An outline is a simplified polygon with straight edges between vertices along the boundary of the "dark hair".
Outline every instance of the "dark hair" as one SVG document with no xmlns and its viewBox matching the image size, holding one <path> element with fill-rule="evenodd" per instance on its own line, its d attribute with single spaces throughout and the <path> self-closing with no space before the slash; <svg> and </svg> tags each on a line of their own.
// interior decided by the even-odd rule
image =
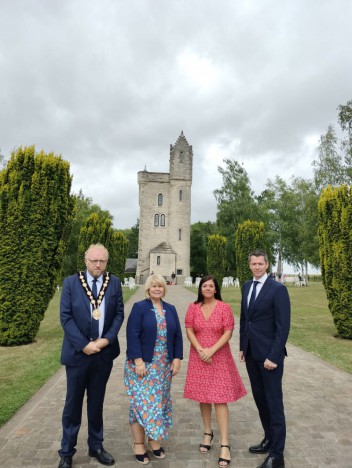
<svg viewBox="0 0 352 468">
<path fill-rule="evenodd" d="M 260 249 L 255 249 L 257 250 L 253 250 L 249 255 L 248 260 L 250 263 L 251 257 L 252 256 L 258 257 L 263 256 L 264 258 L 266 263 L 269 263 L 268 256 L 266 252 L 264 250 Z"/>
<path fill-rule="evenodd" d="M 212 275 L 207 275 L 203 277 L 202 278 L 199 284 L 197 301 L 196 299 L 195 304 L 199 303 L 203 303 L 204 298 L 201 291 L 202 287 L 203 284 L 211 279 L 214 283 L 215 287 L 215 292 L 214 297 L 219 300 L 222 301 L 220 289 L 217 279 Z"/>
</svg>

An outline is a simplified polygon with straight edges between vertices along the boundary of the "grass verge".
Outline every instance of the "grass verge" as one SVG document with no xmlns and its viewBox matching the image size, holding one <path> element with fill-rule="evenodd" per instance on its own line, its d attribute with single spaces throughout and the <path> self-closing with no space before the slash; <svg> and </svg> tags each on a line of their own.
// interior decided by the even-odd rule
<svg viewBox="0 0 352 468">
<path fill-rule="evenodd" d="M 27 345 L 11 347 L 0 347 L 0 427 L 15 414 L 16 411 L 38 391 L 41 387 L 61 366 L 60 359 L 63 331 L 59 319 L 59 309 L 60 293 L 56 293 L 49 305 L 34 342 Z M 123 288 L 123 293 L 125 303 L 136 291 Z"/>
</svg>

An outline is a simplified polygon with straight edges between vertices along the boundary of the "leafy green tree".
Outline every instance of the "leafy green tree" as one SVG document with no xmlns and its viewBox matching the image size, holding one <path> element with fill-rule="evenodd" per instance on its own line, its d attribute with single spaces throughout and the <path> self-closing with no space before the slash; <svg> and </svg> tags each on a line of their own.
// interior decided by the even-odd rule
<svg viewBox="0 0 352 468">
<path fill-rule="evenodd" d="M 299 226 L 297 237 L 298 242 L 295 243 L 297 250 L 291 252 L 291 263 L 296 266 L 300 266 L 301 270 L 305 273 L 306 279 L 308 276 L 308 263 L 316 267 L 320 266 L 319 250 L 318 227 L 318 204 L 319 196 L 312 180 L 300 178 L 294 178 L 292 182 L 292 189 L 294 192 L 296 200 L 296 208 L 295 212 L 296 218 L 296 222 Z"/>
<path fill-rule="evenodd" d="M 352 247 L 352 186 L 343 185 L 342 186 L 333 188 L 330 186 L 323 190 L 318 204 L 319 216 L 319 236 L 322 278 L 328 301 L 330 311 L 339 334 L 343 338 L 352 339 L 352 282 L 350 262 Z"/>
<path fill-rule="evenodd" d="M 227 241 L 225 237 L 217 234 L 213 234 L 208 237 L 207 258 L 207 266 L 208 274 L 214 275 L 217 279 L 220 285 L 222 284 L 222 280 L 225 275 L 226 267 Z"/>
<path fill-rule="evenodd" d="M 216 233 L 216 227 L 214 223 L 208 222 L 198 222 L 191 225 L 190 240 L 190 261 L 191 271 L 194 276 L 204 275 L 208 273 L 207 264 L 207 250 L 208 236 Z"/>
<path fill-rule="evenodd" d="M 86 252 L 90 245 L 99 243 L 105 246 L 109 252 L 109 260 L 110 258 L 110 249 L 109 248 L 112 244 L 113 233 L 114 233 L 111 220 L 103 217 L 100 217 L 98 213 L 92 213 L 86 221 L 86 225 L 81 228 L 79 236 L 78 248 L 77 267 L 79 271 L 85 269 L 84 257 Z"/>
<path fill-rule="evenodd" d="M 122 277 L 125 268 L 126 256 L 128 248 L 128 240 L 123 233 L 117 232 L 113 229 L 111 219 L 101 216 L 97 213 L 93 213 L 87 218 L 86 225 L 81 228 L 80 233 L 78 247 L 78 262 L 77 266 L 79 271 L 85 269 L 84 257 L 85 253 L 91 244 L 95 244 L 99 243 L 105 246 L 109 252 L 109 259 L 108 270 L 112 273 L 116 274 Z"/>
<path fill-rule="evenodd" d="M 239 225 L 236 231 L 235 238 L 236 266 L 237 264 L 237 276 L 241 286 L 252 277 L 252 274 L 249 267 L 249 255 L 251 251 L 258 249 L 262 249 L 269 253 L 267 246 L 267 241 L 264 223 L 262 222 L 247 220 Z"/>
<path fill-rule="evenodd" d="M 124 274 L 127 255 L 129 244 L 127 237 L 121 232 L 114 232 L 112 238 L 112 243 L 109 249 L 109 266 L 108 270 L 112 273 L 123 279 Z"/>
<path fill-rule="evenodd" d="M 217 202 L 217 222 L 219 234 L 224 236 L 228 239 L 227 268 L 234 270 L 236 267 L 235 263 L 234 240 L 234 234 L 239 224 L 248 219 L 258 220 L 259 215 L 257 209 L 256 201 L 250 182 L 248 175 L 244 167 L 236 159 L 224 159 L 225 167 L 218 167 L 218 171 L 222 176 L 222 188 L 213 191 Z"/>
<path fill-rule="evenodd" d="M 36 335 L 49 302 L 53 296 L 61 269 L 64 256 L 67 248 L 74 210 L 74 200 L 70 194 L 71 186 L 71 179 L 68 162 L 53 154 L 35 153 L 35 146 L 20 148 L 12 154 L 7 166 L 0 174 L 0 270 L 1 278 L 0 301 L 0 345 L 17 345 L 30 343 Z"/>
<path fill-rule="evenodd" d="M 347 181 L 346 168 L 343 157 L 338 150 L 338 140 L 333 126 L 329 124 L 326 134 L 321 136 L 318 151 L 318 159 L 313 161 L 314 181 L 319 192 L 321 189 L 330 185 L 336 186 L 344 183 Z"/>
<path fill-rule="evenodd" d="M 88 197 L 85 197 L 81 190 L 80 190 L 78 195 L 74 195 L 76 208 L 75 217 L 72 224 L 72 228 L 69 240 L 69 245 L 64 260 L 62 274 L 62 278 L 71 275 L 77 271 L 78 259 L 78 246 L 80 230 L 86 223 L 88 217 L 93 213 L 98 213 L 99 217 L 105 219 L 110 219 L 112 222 L 112 216 L 107 210 L 103 210 L 98 204 L 93 203 L 92 199 Z"/>
<path fill-rule="evenodd" d="M 349 100 L 346 105 L 342 105 L 338 106 L 339 113 L 338 114 L 338 121 L 342 130 L 348 134 L 342 139 L 341 146 L 344 154 L 346 165 L 347 183 L 351 184 L 352 180 L 352 100 Z"/>
<path fill-rule="evenodd" d="M 139 220 L 138 218 L 136 223 L 132 228 L 123 230 L 121 232 L 125 235 L 129 242 L 128 243 L 128 247 L 127 258 L 131 258 L 135 259 L 138 258 L 139 238 Z"/>
<path fill-rule="evenodd" d="M 218 226 L 226 229 L 230 232 L 234 232 L 238 224 L 247 219 L 254 219 L 257 215 L 256 204 L 254 194 L 251 188 L 249 177 L 244 167 L 239 162 L 234 159 L 224 159 L 225 168 L 218 166 L 218 171 L 222 176 L 223 180 L 221 188 L 213 191 L 217 202 L 217 222 Z"/>
</svg>

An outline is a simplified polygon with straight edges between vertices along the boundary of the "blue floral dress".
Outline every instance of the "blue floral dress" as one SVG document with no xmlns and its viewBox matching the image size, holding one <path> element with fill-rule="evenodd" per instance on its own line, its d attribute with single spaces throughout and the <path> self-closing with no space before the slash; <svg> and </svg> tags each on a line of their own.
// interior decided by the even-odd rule
<svg viewBox="0 0 352 468">
<path fill-rule="evenodd" d="M 130 398 L 129 424 L 138 423 L 145 429 L 146 436 L 154 440 L 162 440 L 168 438 L 168 431 L 172 426 L 172 405 L 170 392 L 172 375 L 167 347 L 167 333 L 165 315 L 165 310 L 161 316 L 154 307 L 157 324 L 157 337 L 152 362 L 146 362 L 147 375 L 143 377 L 138 377 L 135 371 L 135 365 L 133 360 L 126 360 L 124 375 L 124 380 L 127 393 Z"/>
</svg>

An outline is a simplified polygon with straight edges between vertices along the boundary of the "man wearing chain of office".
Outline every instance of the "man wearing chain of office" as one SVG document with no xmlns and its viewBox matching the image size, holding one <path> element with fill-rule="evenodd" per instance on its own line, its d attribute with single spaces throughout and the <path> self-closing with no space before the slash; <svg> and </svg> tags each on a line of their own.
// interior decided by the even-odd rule
<svg viewBox="0 0 352 468">
<path fill-rule="evenodd" d="M 76 451 L 77 438 L 81 423 L 83 400 L 87 391 L 88 445 L 89 455 L 105 465 L 114 465 L 114 458 L 103 448 L 103 407 L 106 385 L 112 369 L 113 360 L 121 353 L 117 336 L 124 319 L 124 308 L 120 278 L 105 272 L 108 260 L 108 250 L 101 244 L 92 244 L 85 253 L 86 271 L 70 276 L 64 280 L 60 304 L 60 319 L 64 332 L 64 336 L 61 355 L 61 363 L 66 366 L 67 388 L 66 398 L 62 417 L 63 435 L 59 452 L 60 459 L 59 468 L 70 468 L 72 464 L 72 458 Z"/>
</svg>

